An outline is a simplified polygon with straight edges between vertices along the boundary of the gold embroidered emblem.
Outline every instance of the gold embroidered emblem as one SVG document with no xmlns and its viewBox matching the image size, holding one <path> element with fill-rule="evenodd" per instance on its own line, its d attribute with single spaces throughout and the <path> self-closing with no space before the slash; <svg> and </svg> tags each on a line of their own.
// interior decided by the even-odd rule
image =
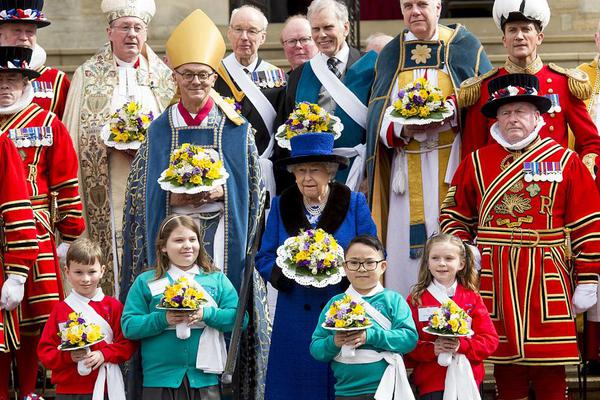
<svg viewBox="0 0 600 400">
<path fill-rule="evenodd" d="M 528 216 L 524 217 L 518 217 L 517 221 L 511 222 L 510 219 L 506 219 L 498 218 L 496 222 L 498 226 L 502 226 L 506 225 L 509 228 L 519 227 L 524 223 L 529 223 L 533 222 L 533 217 L 531 216 Z"/>
<path fill-rule="evenodd" d="M 512 192 L 515 193 L 521 192 L 524 186 L 524 185 L 523 181 L 519 180 L 513 185 L 508 189 Z"/>
<path fill-rule="evenodd" d="M 533 183 L 529 185 L 528 185 L 525 190 L 527 191 L 532 198 L 536 196 L 540 193 L 541 189 L 539 185 L 537 183 Z"/>
<path fill-rule="evenodd" d="M 499 214 L 508 214 L 516 218 L 515 212 L 519 213 L 523 213 L 531 208 L 531 199 L 524 198 L 522 194 L 505 194 L 502 199 L 501 203 L 495 204 L 494 210 Z"/>
<path fill-rule="evenodd" d="M 417 44 L 415 48 L 416 49 L 411 50 L 411 60 L 415 61 L 416 64 L 425 64 L 430 57 L 431 59 L 431 51 L 433 50 L 426 45 L 421 45 Z"/>
</svg>

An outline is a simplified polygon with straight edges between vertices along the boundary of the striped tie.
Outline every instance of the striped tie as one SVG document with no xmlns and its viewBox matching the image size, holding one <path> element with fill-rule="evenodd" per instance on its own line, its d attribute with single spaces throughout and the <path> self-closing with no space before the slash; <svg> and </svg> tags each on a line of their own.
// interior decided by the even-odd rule
<svg viewBox="0 0 600 400">
<path fill-rule="evenodd" d="M 331 57 L 327 60 L 327 64 L 330 71 L 334 74 L 335 74 L 338 79 L 341 79 L 342 73 L 338 70 L 337 65 L 342 62 L 335 57 Z"/>
</svg>

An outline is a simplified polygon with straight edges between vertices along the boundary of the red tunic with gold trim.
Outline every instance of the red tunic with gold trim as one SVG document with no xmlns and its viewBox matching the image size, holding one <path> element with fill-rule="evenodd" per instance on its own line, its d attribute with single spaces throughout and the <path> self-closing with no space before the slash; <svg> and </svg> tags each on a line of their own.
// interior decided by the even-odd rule
<svg viewBox="0 0 600 400">
<path fill-rule="evenodd" d="M 37 104 L 42 108 L 48 111 L 53 111 L 62 121 L 68 92 L 70 86 L 70 82 L 67 76 L 64 72 L 57 69 L 44 66 L 42 66 L 37 69 L 41 76 L 31 81 L 34 91 L 34 97 L 33 102 Z"/>
<path fill-rule="evenodd" d="M 521 68 L 507 60 L 504 67 L 493 69 L 485 75 L 485 79 L 477 78 L 465 81 L 461 86 L 461 99 L 465 98 L 464 93 L 480 84 L 480 93 L 475 103 L 470 105 L 474 98 L 461 101 L 461 106 L 469 105 L 462 133 L 462 152 L 463 158 L 472 152 L 493 141 L 488 130 L 495 120 L 486 118 L 481 112 L 481 108 L 487 101 L 489 97 L 487 85 L 490 80 L 498 76 L 510 73 L 530 73 L 535 74 L 539 81 L 539 96 L 549 96 L 553 102 L 553 106 L 549 112 L 542 115 L 546 123 L 539 133 L 542 138 L 550 137 L 565 148 L 569 147 L 569 127 L 573 133 L 575 141 L 574 148 L 590 171 L 599 160 L 595 160 L 596 156 L 600 154 L 600 138 L 598 130 L 588 113 L 582 97 L 589 97 L 590 84 L 586 76 L 579 76 L 581 71 L 567 70 L 553 64 L 544 65 L 539 58 L 526 69 Z M 472 94 L 477 97 L 476 91 Z"/>
<path fill-rule="evenodd" d="M 82 206 L 78 190 L 77 172 L 78 168 L 77 157 L 69 134 L 65 127 L 55 114 L 42 109 L 37 104 L 31 103 L 23 110 L 10 116 L 2 122 L 1 131 L 6 132 L 15 144 L 20 154 L 27 181 L 37 229 L 39 252 L 35 266 L 30 273 L 26 283 L 24 300 L 21 309 L 21 326 L 33 325 L 46 321 L 54 305 L 63 298 L 62 283 L 53 230 L 57 229 L 63 242 L 72 242 L 84 231 L 85 224 L 82 215 Z"/>
<path fill-rule="evenodd" d="M 579 360 L 574 319 L 571 309 L 573 283 L 597 282 L 600 269 L 600 197 L 596 190 L 589 190 L 594 185 L 589 172 L 573 151 L 564 148 L 550 139 L 539 139 L 521 152 L 510 152 L 496 143 L 484 147 L 464 159 L 457 171 L 442 207 L 440 218 L 442 231 L 456 235 L 467 242 L 475 239 L 482 254 L 480 292 L 500 338 L 499 348 L 489 359 L 495 363 L 513 363 L 535 365 L 577 364 Z M 577 257 L 569 263 L 569 247 Z M 569 240 L 573 246 L 564 246 Z M 544 181 L 539 178 L 551 177 Z"/>
<path fill-rule="evenodd" d="M 0 187 L 0 216 L 1 220 L 0 235 L 3 239 L 1 249 L 0 265 L 4 273 L 0 275 L 0 289 L 8 274 L 15 274 L 27 277 L 37 255 L 38 249 L 34 219 L 25 179 L 22 169 L 18 168 L 21 161 L 18 153 L 13 144 L 5 133 L 0 138 Z M 0 352 L 5 352 L 19 348 L 18 308 L 11 312 L 4 310 L 0 311 Z"/>
</svg>

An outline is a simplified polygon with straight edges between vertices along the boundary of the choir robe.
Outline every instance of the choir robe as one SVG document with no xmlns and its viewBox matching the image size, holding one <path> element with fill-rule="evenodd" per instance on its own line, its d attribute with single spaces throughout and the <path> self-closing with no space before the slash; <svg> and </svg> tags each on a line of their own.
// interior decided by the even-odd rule
<svg viewBox="0 0 600 400">
<path fill-rule="evenodd" d="M 22 161 L 13 143 L 6 132 L 0 135 L 0 183 L 3 189 L 0 193 L 0 217 L 3 222 L 0 233 L 3 237 L 3 246 L 1 250 L 0 265 L 4 273 L 0 275 L 0 288 L 8 276 L 12 274 L 28 277 L 38 254 L 38 248 L 34 218 L 24 173 L 20 165 Z M 0 353 L 18 349 L 20 345 L 18 308 L 10 312 L 4 309 L 0 311 Z"/>
<path fill-rule="evenodd" d="M 21 326 L 32 326 L 45 322 L 55 304 L 64 298 L 59 261 L 56 251 L 55 231 L 57 229 L 61 242 L 71 243 L 86 229 L 82 214 L 82 208 L 77 177 L 78 161 L 70 136 L 65 127 L 55 114 L 41 108 L 33 102 L 20 111 L 4 119 L 0 126 L 1 132 L 7 132 L 17 147 L 22 160 L 22 168 L 25 174 L 36 224 L 39 252 L 34 269 L 31 270 L 25 285 L 25 296 L 21 306 Z M 19 135 L 23 128 L 49 128 L 48 133 L 51 137 L 49 143 L 32 143 L 24 144 L 14 137 Z"/>
<path fill-rule="evenodd" d="M 480 292 L 500 339 L 499 347 L 489 359 L 492 363 L 534 365 L 562 365 L 579 363 L 575 319 L 570 306 L 574 284 L 597 283 L 600 269 L 600 240 L 596 233 L 600 228 L 600 196 L 596 190 L 589 190 L 594 185 L 589 172 L 573 151 L 564 148 L 549 138 L 538 139 L 521 151 L 511 152 L 495 143 L 482 148 L 464 159 L 457 171 L 442 207 L 440 219 L 442 232 L 456 235 L 465 241 L 476 240 L 482 256 L 480 276 Z M 563 178 L 561 182 L 525 180 L 525 162 L 558 163 Z M 569 252 L 565 244 L 571 244 L 573 259 L 569 259 Z"/>
</svg>

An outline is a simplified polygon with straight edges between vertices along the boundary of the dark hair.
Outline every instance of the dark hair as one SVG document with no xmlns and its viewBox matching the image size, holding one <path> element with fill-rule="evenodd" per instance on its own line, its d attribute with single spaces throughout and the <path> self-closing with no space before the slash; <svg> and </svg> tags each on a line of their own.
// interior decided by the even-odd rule
<svg viewBox="0 0 600 400">
<path fill-rule="evenodd" d="M 71 262 L 75 262 L 84 265 L 93 265 L 97 261 L 100 265 L 104 265 L 104 259 L 101 248 L 99 244 L 87 238 L 79 238 L 72 243 L 67 251 L 66 260 L 66 266 L 68 269 Z"/>
<path fill-rule="evenodd" d="M 155 247 L 156 251 L 156 271 L 155 276 L 158 280 L 163 277 L 169 267 L 170 263 L 168 256 L 162 250 L 174 230 L 178 227 L 182 226 L 191 230 L 195 233 L 199 241 L 201 237 L 198 227 L 193 219 L 186 215 L 177 215 L 173 214 L 166 217 L 160 225 Z M 201 244 L 198 257 L 195 261 L 198 266 L 207 272 L 212 272 L 216 270 L 216 268 L 211 262 L 203 246 Z"/>
<path fill-rule="evenodd" d="M 350 241 L 345 250 L 346 255 L 348 251 L 354 244 L 362 244 L 367 246 L 385 255 L 385 250 L 383 245 L 381 241 L 375 236 L 367 234 L 363 234 L 355 237 Z"/>
<path fill-rule="evenodd" d="M 541 22 L 537 20 L 527 19 L 519 19 L 515 20 L 505 21 L 501 23 L 501 29 L 503 34 L 505 35 L 506 33 L 506 25 L 507 23 L 516 22 L 525 22 L 533 24 L 535 28 L 537 33 L 541 33 L 542 31 Z"/>
<path fill-rule="evenodd" d="M 431 248 L 435 243 L 449 243 L 456 246 L 461 259 L 465 264 L 464 268 L 457 272 L 456 277 L 457 281 L 464 287 L 470 290 L 477 291 L 478 287 L 478 277 L 471 251 L 466 244 L 459 237 L 449 234 L 442 233 L 432 236 L 426 243 L 423 255 L 421 259 L 420 264 L 417 283 L 412 287 L 411 294 L 411 300 L 414 305 L 421 305 L 421 297 L 433 280 L 433 277 L 429 269 L 428 261 Z"/>
</svg>

